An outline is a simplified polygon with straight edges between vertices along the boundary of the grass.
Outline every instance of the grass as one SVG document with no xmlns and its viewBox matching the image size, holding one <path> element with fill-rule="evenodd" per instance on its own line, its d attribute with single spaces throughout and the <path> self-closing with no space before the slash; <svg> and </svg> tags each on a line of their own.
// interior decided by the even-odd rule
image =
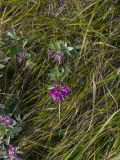
<svg viewBox="0 0 120 160">
<path fill-rule="evenodd" d="M 120 30 L 119 23 L 119 10 L 120 8 L 118 0 L 113 1 L 105 0 L 104 1 L 98 0 L 94 1 L 64 0 L 59 1 L 55 0 L 35 0 L 31 1 L 25 0 L 15 0 L 3 1 L 1 0 L 1 19 L 0 17 L 1 38 L 0 42 L 1 46 L 0 56 L 2 64 L 6 55 L 12 58 L 8 62 L 4 63 L 6 67 L 0 70 L 3 75 L 0 80 L 1 95 L 0 95 L 1 103 L 6 104 L 6 108 L 14 115 L 20 113 L 23 121 L 23 130 L 13 141 L 13 143 L 18 144 L 23 152 L 23 159 L 27 160 L 31 159 L 36 160 L 40 159 L 47 160 L 119 160 L 120 154 L 120 113 L 119 109 L 120 95 L 120 55 L 119 57 L 120 46 L 118 42 Z M 68 84 L 71 89 L 71 94 L 64 102 L 58 103 L 51 101 L 48 95 L 48 84 L 52 83 L 49 79 L 49 73 L 56 65 L 49 60 L 47 53 L 49 43 L 56 41 L 57 40 L 66 40 L 71 46 L 80 45 L 80 48 L 75 58 L 71 60 L 68 56 L 63 62 L 63 66 L 67 66 L 70 70 L 70 72 L 65 79 L 64 82 Z M 22 50 L 32 55 L 29 59 L 21 68 L 16 65 L 15 60 L 15 52 Z M 13 39 L 6 35 L 9 32 L 15 32 L 17 37 L 18 38 Z"/>
</svg>

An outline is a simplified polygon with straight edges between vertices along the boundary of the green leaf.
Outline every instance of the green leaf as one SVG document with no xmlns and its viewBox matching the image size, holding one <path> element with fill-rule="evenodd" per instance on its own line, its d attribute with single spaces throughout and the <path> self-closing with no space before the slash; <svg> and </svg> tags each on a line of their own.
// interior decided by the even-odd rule
<svg viewBox="0 0 120 160">
<path fill-rule="evenodd" d="M 20 38 L 16 36 L 15 32 L 7 32 L 7 36 L 8 36 L 13 39 L 15 40 L 19 40 Z"/>
<path fill-rule="evenodd" d="M 49 75 L 51 80 L 56 81 L 63 81 L 70 71 L 68 68 L 63 69 L 65 68 L 63 68 L 59 69 L 57 65 L 51 72 Z"/>
</svg>

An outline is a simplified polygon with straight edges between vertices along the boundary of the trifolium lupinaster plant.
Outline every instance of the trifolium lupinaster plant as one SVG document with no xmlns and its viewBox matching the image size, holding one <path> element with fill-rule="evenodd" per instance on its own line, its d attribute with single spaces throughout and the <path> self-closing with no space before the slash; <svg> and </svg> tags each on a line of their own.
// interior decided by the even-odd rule
<svg viewBox="0 0 120 160">
<path fill-rule="evenodd" d="M 21 128 L 19 123 L 12 118 L 11 117 L 10 115 L 0 115 L 0 159 L 9 160 L 20 160 L 20 158 L 16 155 L 21 152 L 18 151 L 19 148 L 18 147 L 14 147 L 10 144 L 11 140 L 14 136 L 18 134 L 19 131 L 21 131 Z"/>
<path fill-rule="evenodd" d="M 48 55 L 51 61 L 56 62 L 56 65 L 54 69 L 52 69 L 49 75 L 50 75 L 50 80 L 54 82 L 53 83 L 51 87 L 50 85 L 49 92 L 49 97 L 55 101 L 63 101 L 70 93 L 70 89 L 68 85 L 63 82 L 65 78 L 71 70 L 64 66 L 64 61 L 67 55 L 68 56 L 72 57 L 75 56 L 76 52 L 76 49 L 77 48 L 68 46 L 67 42 L 60 41 L 56 41 L 56 42 L 50 44 L 49 47 L 48 51 Z"/>
</svg>

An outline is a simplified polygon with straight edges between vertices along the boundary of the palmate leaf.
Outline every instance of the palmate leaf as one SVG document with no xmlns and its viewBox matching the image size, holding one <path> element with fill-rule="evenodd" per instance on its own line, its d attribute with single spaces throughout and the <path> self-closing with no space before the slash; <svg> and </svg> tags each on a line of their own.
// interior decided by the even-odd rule
<svg viewBox="0 0 120 160">
<path fill-rule="evenodd" d="M 57 65 L 51 72 L 49 75 L 51 80 L 54 81 L 61 81 L 62 82 L 68 74 L 69 74 L 70 70 L 69 68 L 64 68 L 66 69 L 63 68 L 59 69 Z"/>
<path fill-rule="evenodd" d="M 7 36 L 8 36 L 13 39 L 15 40 L 19 40 L 21 38 L 17 37 L 17 36 L 15 32 L 7 32 Z"/>
<path fill-rule="evenodd" d="M 57 41 L 55 42 L 50 44 L 49 47 L 51 49 L 56 52 L 60 51 L 61 50 L 61 46 L 59 41 Z"/>
<path fill-rule="evenodd" d="M 51 80 L 55 81 L 59 81 L 60 77 L 60 73 L 57 65 L 51 72 L 49 75 Z"/>
<path fill-rule="evenodd" d="M 79 50 L 80 48 L 80 46 L 78 45 L 74 47 L 70 46 L 69 47 L 66 41 L 63 41 L 59 40 L 61 41 L 57 41 L 55 42 L 50 44 L 49 47 L 51 49 L 56 52 L 60 52 L 62 54 L 66 54 L 71 57 L 74 58 L 76 56 L 78 48 Z"/>
<path fill-rule="evenodd" d="M 67 42 L 65 41 L 63 41 L 59 40 L 61 41 L 57 41 L 55 42 L 50 44 L 49 47 L 51 49 L 56 52 L 60 52 L 62 54 L 68 54 L 70 56 L 76 55 L 76 48 L 71 46 L 68 46 Z"/>
</svg>

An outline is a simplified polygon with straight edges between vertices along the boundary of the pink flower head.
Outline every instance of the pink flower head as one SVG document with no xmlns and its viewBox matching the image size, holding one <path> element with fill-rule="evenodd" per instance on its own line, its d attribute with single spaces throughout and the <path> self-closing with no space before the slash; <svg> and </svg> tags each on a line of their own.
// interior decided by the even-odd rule
<svg viewBox="0 0 120 160">
<path fill-rule="evenodd" d="M 51 89 L 50 88 L 49 95 L 54 101 L 60 101 L 64 100 L 65 97 L 68 96 L 68 95 L 70 91 L 68 86 L 66 85 L 62 85 L 61 82 L 59 86 L 57 85 L 53 86 L 55 87 Z"/>
<path fill-rule="evenodd" d="M 10 145 L 7 145 L 8 154 L 11 155 L 13 155 L 15 153 L 16 149 Z"/>
<path fill-rule="evenodd" d="M 8 126 L 12 125 L 13 121 L 11 117 L 9 116 L 5 116 L 3 121 L 5 122 L 3 122 L 6 126 L 10 127 Z"/>
</svg>

